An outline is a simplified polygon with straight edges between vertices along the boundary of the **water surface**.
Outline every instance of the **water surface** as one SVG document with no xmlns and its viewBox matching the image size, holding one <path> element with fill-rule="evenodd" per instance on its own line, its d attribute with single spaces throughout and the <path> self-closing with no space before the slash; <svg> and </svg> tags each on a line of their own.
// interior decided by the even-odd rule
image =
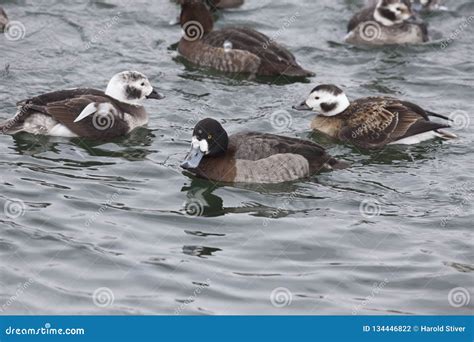
<svg viewBox="0 0 474 342">
<path fill-rule="evenodd" d="M 217 26 L 240 24 L 260 30 L 288 46 L 303 66 L 318 73 L 315 78 L 292 83 L 280 78 L 255 80 L 201 70 L 183 62 L 174 50 L 181 33 L 179 27 L 168 25 L 179 13 L 176 5 L 168 1 L 99 1 L 18 0 L 2 2 L 11 19 L 21 21 L 27 30 L 24 39 L 10 42 L 0 35 L 0 119 L 13 115 L 16 101 L 56 89 L 86 86 L 104 89 L 112 74 L 132 68 L 143 72 L 168 98 L 145 104 L 151 116 L 149 125 L 110 143 L 27 135 L 0 136 L 0 206 L 15 204 L 13 212 L 0 212 L 0 306 L 5 314 L 433 314 L 464 314 L 472 312 L 473 301 L 453 305 L 453 288 L 473 296 L 474 255 L 472 241 L 474 171 L 473 96 L 474 24 L 465 20 L 474 14 L 474 1 L 447 1 L 448 11 L 433 14 L 428 19 L 437 41 L 422 46 L 372 49 L 349 47 L 341 43 L 350 14 L 361 6 L 359 1 L 247 1 L 243 8 L 219 13 Z M 352 168 L 282 185 L 233 186 L 196 179 L 180 170 L 179 163 L 188 151 L 191 133 L 196 120 L 206 117 L 217 118 L 230 133 L 250 129 L 312 139 L 325 145 L 333 155 L 351 162 Z M 361 151 L 309 132 L 310 113 L 292 112 L 291 105 L 299 103 L 316 83 L 333 83 L 343 87 L 350 98 L 379 94 L 403 97 L 436 112 L 455 116 L 457 140 L 446 142 L 435 141 L 407 147 L 393 146 L 378 152 Z M 270 119 L 276 113 L 288 119 L 280 126 Z M 441 41 L 457 31 L 444 49 Z"/>
</svg>

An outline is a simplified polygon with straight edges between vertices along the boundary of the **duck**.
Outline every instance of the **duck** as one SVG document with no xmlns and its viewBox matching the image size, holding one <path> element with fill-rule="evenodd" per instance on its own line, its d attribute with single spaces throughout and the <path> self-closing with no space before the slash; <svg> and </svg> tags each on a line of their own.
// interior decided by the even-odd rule
<svg viewBox="0 0 474 342">
<path fill-rule="evenodd" d="M 137 127 L 145 125 L 148 121 L 148 115 L 141 103 L 145 99 L 161 99 L 165 97 L 154 89 L 145 75 L 137 71 L 123 71 L 113 76 L 110 80 L 105 91 L 88 88 L 78 88 L 51 92 L 24 100 L 17 103 L 17 111 L 14 117 L 0 124 L 0 132 L 7 134 L 15 134 L 21 132 L 54 136 L 71 137 L 82 137 L 103 140 L 110 139 L 127 134 Z"/>
<path fill-rule="evenodd" d="M 198 177 L 214 181 L 230 183 L 243 183 L 266 184 L 286 182 L 308 177 L 319 172 L 347 168 L 348 163 L 336 159 L 330 156 L 323 147 L 313 142 L 300 139 L 267 133 L 253 132 L 241 132 L 229 135 L 217 120 L 210 118 L 205 118 L 197 123 L 193 131 L 190 151 L 181 165 L 182 168 L 194 174 Z"/>
<path fill-rule="evenodd" d="M 410 0 L 411 5 L 414 12 L 418 13 L 425 12 L 429 12 L 434 11 L 440 9 L 445 9 L 447 8 L 441 5 L 441 0 Z M 374 6 L 377 4 L 378 0 L 367 0 L 366 3 L 367 7 Z"/>
<path fill-rule="evenodd" d="M 411 0 L 412 7 L 414 11 L 419 13 L 422 12 L 430 12 L 438 10 L 444 10 L 448 9 L 445 6 L 441 5 L 441 0 Z"/>
<path fill-rule="evenodd" d="M 6 13 L 2 7 L 0 7 L 0 33 L 2 33 L 4 32 L 7 25 L 9 21 Z"/>
<path fill-rule="evenodd" d="M 348 33 L 345 38 L 346 43 L 354 45 L 389 45 L 412 44 L 420 44 L 429 40 L 427 26 L 422 20 L 414 15 L 409 0 L 378 0 L 374 6 L 366 7 L 352 17 L 348 25 L 347 31 Z"/>
<path fill-rule="evenodd" d="M 180 23 L 183 30 L 183 36 L 178 45 L 178 52 L 186 59 L 192 63 L 202 67 L 206 67 L 223 72 L 238 73 L 247 73 L 251 75 L 266 76 L 273 76 L 282 75 L 290 77 L 305 77 L 314 76 L 313 72 L 304 69 L 297 63 L 293 54 L 267 36 L 255 30 L 244 27 L 230 27 L 217 30 L 213 30 L 213 19 L 211 13 L 201 0 L 184 0 L 182 4 Z"/>
<path fill-rule="evenodd" d="M 379 96 L 367 97 L 349 101 L 342 89 L 332 84 L 323 84 L 315 87 L 310 93 L 309 97 L 299 105 L 292 107 L 297 110 L 315 111 L 319 113 L 313 120 L 311 124 L 312 129 L 361 148 L 372 149 L 380 149 L 387 145 L 400 144 L 409 145 L 436 138 L 449 139 L 457 138 L 454 134 L 445 131 L 442 129 L 450 127 L 448 117 L 424 109 L 414 103 L 387 96 Z M 438 117 L 448 122 L 438 123 L 430 120 L 430 117 Z"/>
<path fill-rule="evenodd" d="M 211 10 L 212 11 L 223 9 L 230 9 L 237 8 L 243 5 L 244 1 L 245 0 L 203 0 L 203 1 Z M 187 0 L 176 0 L 177 3 L 180 4 L 184 3 Z"/>
</svg>

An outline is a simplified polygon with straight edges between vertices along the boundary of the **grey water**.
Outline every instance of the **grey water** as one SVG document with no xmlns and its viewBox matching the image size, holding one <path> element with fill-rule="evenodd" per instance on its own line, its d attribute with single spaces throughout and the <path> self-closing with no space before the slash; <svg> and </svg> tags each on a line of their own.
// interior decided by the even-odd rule
<svg viewBox="0 0 474 342">
<path fill-rule="evenodd" d="M 281 78 L 256 79 L 232 76 L 194 67 L 180 59 L 175 48 L 182 34 L 179 26 L 169 25 L 179 15 L 179 7 L 171 1 L 55 0 L 1 0 L 10 18 L 24 25 L 24 36 L 12 41 L 0 34 L 0 120 L 13 116 L 16 102 L 52 90 L 76 87 L 104 88 L 112 75 L 127 69 L 143 71 L 167 99 L 144 104 L 151 115 L 149 125 L 108 143 L 22 134 L 14 136 L 0 135 L 0 314 L 9 314 L 373 314 L 470 314 L 474 304 L 473 194 L 474 184 L 474 61 L 474 1 L 445 0 L 448 10 L 426 15 L 434 41 L 412 47 L 360 48 L 343 44 L 347 21 L 364 1 L 249 0 L 240 8 L 216 13 L 216 27 L 244 25 L 263 32 L 289 48 L 302 66 L 318 74 L 311 79 L 291 81 Z M 351 168 L 279 185 L 243 185 L 217 184 L 183 173 L 179 166 L 189 147 L 192 129 L 198 118 L 211 117 L 221 121 L 228 132 L 255 130 L 309 139 L 325 145 L 331 154 L 351 163 Z M 362 151 L 310 132 L 312 114 L 292 111 L 291 106 L 298 103 L 319 83 L 337 83 L 351 99 L 372 95 L 390 95 L 413 101 L 425 108 L 455 118 L 451 131 L 459 138 L 448 142 L 432 141 L 410 146 L 391 146 L 380 151 Z"/>
</svg>

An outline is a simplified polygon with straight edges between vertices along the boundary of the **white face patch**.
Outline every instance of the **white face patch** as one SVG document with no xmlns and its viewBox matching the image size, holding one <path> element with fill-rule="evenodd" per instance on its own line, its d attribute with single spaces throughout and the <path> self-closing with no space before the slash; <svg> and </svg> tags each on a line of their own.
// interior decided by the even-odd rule
<svg viewBox="0 0 474 342">
<path fill-rule="evenodd" d="M 128 95 L 126 91 L 127 87 L 129 86 L 136 89 L 142 90 L 142 94 L 148 95 L 154 90 L 146 76 L 136 71 L 132 72 L 125 71 L 127 72 L 122 72 L 113 76 L 109 82 L 105 93 L 110 96 L 122 102 L 127 103 L 134 105 L 140 105 L 141 101 L 146 97 L 144 96 L 138 99 L 129 99 Z M 142 77 L 138 80 L 127 77 L 127 75 L 132 73 L 137 74 Z"/>
<path fill-rule="evenodd" d="M 311 94 L 305 102 L 312 110 L 316 111 L 325 116 L 333 116 L 341 113 L 351 104 L 344 93 L 336 95 L 332 93 L 325 91 L 316 91 Z M 329 110 L 327 106 L 332 104 L 336 104 L 333 108 Z"/>
<path fill-rule="evenodd" d="M 378 9 L 382 7 L 382 0 L 378 4 L 376 9 L 374 15 L 375 20 L 385 26 L 392 26 L 396 24 L 399 24 L 410 18 L 412 14 L 409 9 L 404 3 L 400 2 L 394 3 L 383 7 L 391 12 L 396 16 L 394 20 L 381 15 Z"/>
<path fill-rule="evenodd" d="M 201 152 L 202 152 L 206 154 L 209 152 L 208 149 L 208 144 L 206 140 L 205 139 L 201 140 L 198 140 L 197 137 L 193 136 L 192 139 L 192 144 L 193 148 L 199 148 Z"/>
</svg>

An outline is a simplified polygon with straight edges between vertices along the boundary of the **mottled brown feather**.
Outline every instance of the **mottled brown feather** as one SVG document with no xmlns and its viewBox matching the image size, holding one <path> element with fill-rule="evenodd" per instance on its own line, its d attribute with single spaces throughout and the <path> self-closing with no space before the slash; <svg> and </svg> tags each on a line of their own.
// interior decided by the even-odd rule
<svg viewBox="0 0 474 342">
<path fill-rule="evenodd" d="M 345 111 L 333 117 L 317 117 L 313 120 L 312 128 L 323 132 L 341 140 L 346 141 L 360 147 L 367 148 L 379 148 L 401 139 L 421 133 L 448 127 L 449 125 L 430 121 L 426 112 L 420 107 L 410 102 L 403 101 L 390 97 L 368 97 L 353 101 Z"/>
</svg>

